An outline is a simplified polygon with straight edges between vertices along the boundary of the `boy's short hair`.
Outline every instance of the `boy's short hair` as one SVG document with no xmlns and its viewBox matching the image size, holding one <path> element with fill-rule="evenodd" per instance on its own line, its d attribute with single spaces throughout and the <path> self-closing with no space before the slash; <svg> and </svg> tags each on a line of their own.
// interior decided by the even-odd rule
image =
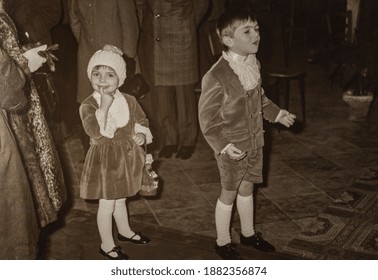
<svg viewBox="0 0 378 280">
<path fill-rule="evenodd" d="M 222 43 L 222 38 L 225 36 L 233 37 L 236 28 L 241 24 L 249 20 L 254 21 L 256 21 L 256 16 L 254 12 L 250 8 L 248 9 L 229 9 L 224 12 L 218 19 L 216 25 L 216 31 L 219 38 Z"/>
</svg>

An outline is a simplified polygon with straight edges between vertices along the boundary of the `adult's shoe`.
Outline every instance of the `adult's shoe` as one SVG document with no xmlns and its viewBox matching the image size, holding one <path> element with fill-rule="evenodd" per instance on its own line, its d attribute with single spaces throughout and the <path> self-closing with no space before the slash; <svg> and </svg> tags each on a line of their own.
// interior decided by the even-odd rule
<svg viewBox="0 0 378 280">
<path fill-rule="evenodd" d="M 176 155 L 176 158 L 180 158 L 184 160 L 187 159 L 191 158 L 192 155 L 194 151 L 195 147 L 193 146 L 182 146 L 179 150 Z"/>
<path fill-rule="evenodd" d="M 173 154 L 177 152 L 177 145 L 167 145 L 166 147 L 165 145 L 159 153 L 158 156 L 160 158 L 164 157 L 165 158 L 171 158 Z"/>
</svg>

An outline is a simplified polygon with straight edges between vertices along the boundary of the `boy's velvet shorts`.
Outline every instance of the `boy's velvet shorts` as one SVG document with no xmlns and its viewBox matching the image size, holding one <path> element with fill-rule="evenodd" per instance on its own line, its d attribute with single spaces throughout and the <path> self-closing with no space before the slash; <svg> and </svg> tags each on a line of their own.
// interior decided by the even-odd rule
<svg viewBox="0 0 378 280">
<path fill-rule="evenodd" d="M 235 161 L 230 159 L 227 154 L 221 155 L 217 155 L 215 156 L 220 174 L 222 188 L 230 191 L 237 190 L 243 180 L 252 183 L 262 183 L 263 181 L 262 175 L 263 161 L 263 155 L 262 148 L 258 148 L 260 149 L 249 151 L 247 152 L 247 156 L 243 159 L 239 161 Z"/>
</svg>

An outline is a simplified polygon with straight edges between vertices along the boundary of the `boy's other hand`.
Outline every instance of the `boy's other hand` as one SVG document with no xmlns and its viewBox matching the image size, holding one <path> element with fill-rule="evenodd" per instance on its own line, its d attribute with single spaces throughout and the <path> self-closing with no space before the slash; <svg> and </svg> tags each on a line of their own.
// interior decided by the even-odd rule
<svg viewBox="0 0 378 280">
<path fill-rule="evenodd" d="M 244 152 L 241 150 L 237 148 L 233 145 L 230 145 L 225 152 L 231 160 L 233 160 L 238 161 L 243 159 L 247 154 L 244 150 Z"/>
<path fill-rule="evenodd" d="M 289 111 L 283 110 L 281 110 L 280 113 L 280 115 L 277 121 L 283 125 L 287 127 L 288 127 L 292 126 L 295 121 L 296 117 L 296 115 L 288 112 Z"/>
</svg>

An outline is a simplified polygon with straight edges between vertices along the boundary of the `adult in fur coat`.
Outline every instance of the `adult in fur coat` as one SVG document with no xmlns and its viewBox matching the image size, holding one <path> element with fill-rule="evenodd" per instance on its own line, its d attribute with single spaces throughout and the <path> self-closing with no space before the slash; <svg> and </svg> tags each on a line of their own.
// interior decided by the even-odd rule
<svg viewBox="0 0 378 280">
<path fill-rule="evenodd" d="M 12 20 L 0 4 L 0 46 L 5 56 L 10 58 L 14 67 L 23 78 L 23 84 L 17 87 L 22 89 L 17 91 L 18 95 L 8 94 L 8 98 L 15 98 L 19 95 L 25 95 L 27 103 L 20 111 L 11 110 L 7 111 L 7 120 L 20 153 L 28 178 L 33 196 L 35 209 L 40 227 L 44 227 L 57 219 L 57 213 L 63 204 L 66 198 L 66 192 L 61 164 L 49 127 L 43 113 L 43 110 L 38 93 L 31 74 L 42 66 L 46 59 L 38 55 L 38 51 L 43 51 L 48 46 L 44 45 L 24 51 L 19 44 L 17 34 L 16 28 Z M 8 76 L 6 71 L 2 72 L 2 78 L 6 79 L 4 82 L 7 90 L 16 90 L 7 82 L 18 77 L 12 76 Z M 6 95 L 7 91 L 1 93 Z M 3 100 L 4 104 L 8 103 Z"/>
</svg>

